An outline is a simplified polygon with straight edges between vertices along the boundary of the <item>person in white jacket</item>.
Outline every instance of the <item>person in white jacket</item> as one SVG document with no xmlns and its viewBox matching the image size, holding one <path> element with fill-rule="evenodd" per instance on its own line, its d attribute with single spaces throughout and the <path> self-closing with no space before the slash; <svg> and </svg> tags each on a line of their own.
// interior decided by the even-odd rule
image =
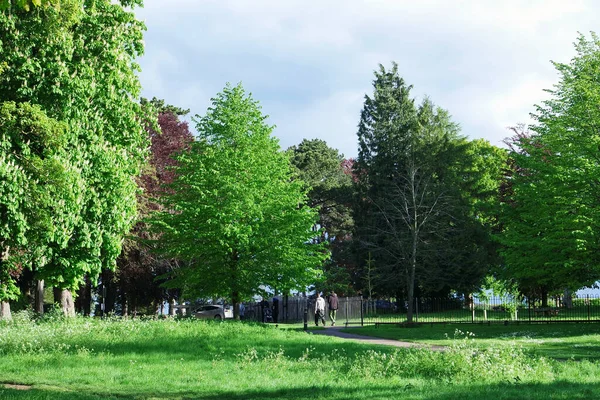
<svg viewBox="0 0 600 400">
<path fill-rule="evenodd" d="M 319 320 L 321 320 L 324 327 L 325 325 L 325 300 L 320 296 L 322 295 L 318 292 L 317 291 L 317 296 L 315 304 L 315 325 L 318 326 L 319 324 Z"/>
</svg>

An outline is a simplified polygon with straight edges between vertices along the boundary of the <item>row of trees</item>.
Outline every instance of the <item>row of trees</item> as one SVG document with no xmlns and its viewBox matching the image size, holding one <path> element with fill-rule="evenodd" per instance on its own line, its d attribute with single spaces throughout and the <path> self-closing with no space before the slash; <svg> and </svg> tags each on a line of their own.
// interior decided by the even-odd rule
<svg viewBox="0 0 600 400">
<path fill-rule="evenodd" d="M 600 171 L 600 111 L 598 107 L 600 99 L 600 41 L 593 32 L 590 40 L 581 34 L 575 43 L 576 55 L 569 64 L 554 63 L 561 80 L 549 91 L 551 97 L 536 108 L 534 124 L 528 128 L 521 126 L 513 130 L 514 136 L 507 139 L 510 163 L 501 195 L 502 207 L 500 215 L 504 228 L 499 236 L 504 263 L 497 272 L 498 276 L 518 286 L 521 292 L 539 298 L 546 302 L 549 293 L 595 285 L 600 276 L 599 241 L 600 204 L 598 194 Z"/>
<path fill-rule="evenodd" d="M 4 318 L 10 315 L 9 301 L 37 290 L 39 303 L 43 303 L 43 283 L 61 291 L 62 307 L 68 315 L 74 312 L 73 292 L 77 291 L 81 311 L 89 314 L 93 292 L 101 296 L 108 312 L 118 302 L 122 312 L 162 301 L 166 297 L 173 302 L 182 289 L 188 295 L 225 296 L 236 304 L 268 286 L 284 290 L 304 287 L 319 277 L 321 261 L 329 254 L 322 246 L 313 242 L 316 213 L 305 204 L 307 192 L 301 182 L 294 180 L 286 154 L 282 153 L 257 103 L 245 94 L 241 86 L 229 87 L 216 97 L 206 116 L 197 120 L 200 136 L 194 139 L 179 117 L 186 112 L 157 100 L 137 102 L 140 89 L 135 58 L 141 54 L 143 26 L 126 7 L 139 5 L 140 1 L 63 0 L 52 2 L 7 2 L 0 13 L 2 65 L 0 79 L 2 102 L 0 110 L 0 213 L 2 220 L 0 235 L 0 297 Z M 169 288 L 158 287 L 157 280 L 168 281 Z"/>
<path fill-rule="evenodd" d="M 5 10 L 0 12 L 0 51 L 2 58 L 0 65 L 0 216 L 0 299 L 3 317 L 9 316 L 8 301 L 19 296 L 13 279 L 25 269 L 33 271 L 37 279 L 60 289 L 65 310 L 73 312 L 71 292 L 81 285 L 86 275 L 95 280 L 102 268 L 112 268 L 121 251 L 123 236 L 128 233 L 136 216 L 136 185 L 133 178 L 139 174 L 146 157 L 147 141 L 142 122 L 145 118 L 144 109 L 137 100 L 140 90 L 135 59 L 143 51 L 142 34 L 144 27 L 126 7 L 136 1 L 113 2 L 108 0 L 64 0 L 59 2 L 2 2 Z M 41 6 L 32 12 L 28 9 L 36 4 Z"/>
<path fill-rule="evenodd" d="M 417 105 L 410 95 L 411 88 L 399 77 L 396 64 L 388 72 L 381 66 L 375 75 L 373 96 L 366 97 L 359 125 L 359 154 L 353 169 L 356 177 L 357 201 L 355 206 L 357 251 L 361 260 L 374 260 L 369 279 L 378 291 L 408 300 L 408 319 L 411 320 L 413 300 L 416 290 L 430 294 L 447 294 L 451 289 L 466 294 L 476 289 L 494 261 L 491 234 L 494 223 L 489 205 L 495 201 L 498 180 L 504 161 L 504 152 L 480 140 L 470 142 L 459 135 L 459 126 L 452 121 L 448 112 L 436 106 L 427 98 Z"/>
<path fill-rule="evenodd" d="M 550 99 L 537 109 L 535 126 L 516 128 L 506 151 L 481 140 L 466 140 L 448 112 L 426 98 L 417 104 L 396 66 L 376 70 L 372 94 L 366 96 L 358 127 L 358 159 L 347 159 L 320 140 L 307 140 L 282 152 L 258 103 L 239 86 L 228 86 L 214 98 L 207 114 L 195 118 L 197 138 L 179 118 L 188 112 L 155 99 L 138 101 L 140 88 L 135 58 L 141 54 L 143 26 L 128 8 L 139 1 L 65 0 L 52 2 L 7 1 L 0 12 L 0 97 L 0 300 L 3 318 L 10 315 L 9 301 L 37 290 L 40 301 L 45 283 L 56 288 L 66 313 L 74 313 L 73 292 L 82 312 L 89 313 L 93 298 L 101 297 L 110 312 L 117 304 L 122 314 L 187 298 L 225 298 L 235 306 L 266 290 L 286 293 L 311 287 L 347 294 L 359 292 L 368 297 L 390 296 L 408 299 L 410 321 L 414 296 L 443 296 L 476 292 L 489 277 L 507 283 L 521 293 L 544 298 L 548 293 L 592 284 L 598 279 L 596 225 L 597 140 L 597 67 L 600 63 L 598 40 L 579 37 L 576 56 L 570 64 L 555 64 L 562 76 Z"/>
<path fill-rule="evenodd" d="M 306 141 L 291 148 L 292 161 L 305 181 L 312 183 L 311 202 L 320 209 L 320 226 L 325 228 L 321 238 L 330 244 L 332 258 L 325 268 L 325 281 L 316 285 L 320 288 L 335 288 L 343 293 L 360 292 L 366 296 L 388 296 L 407 299 L 409 320 L 413 296 L 446 296 L 452 293 L 466 295 L 487 287 L 547 302 L 548 296 L 593 285 L 599 280 L 597 209 L 598 155 L 600 151 L 597 108 L 600 90 L 597 71 L 600 64 L 600 41 L 593 33 L 590 40 L 581 34 L 575 45 L 577 54 L 569 64 L 554 63 L 562 79 L 551 92 L 552 98 L 536 108 L 535 125 L 511 128 L 513 136 L 506 139 L 507 149 L 498 148 L 482 140 L 468 140 L 460 136 L 458 126 L 445 111 L 426 99 L 418 105 L 410 95 L 411 88 L 399 75 L 395 63 L 388 71 L 382 66 L 375 73 L 372 95 L 366 96 L 359 124 L 359 154 L 357 160 L 343 160 L 339 154 L 321 141 Z"/>
</svg>

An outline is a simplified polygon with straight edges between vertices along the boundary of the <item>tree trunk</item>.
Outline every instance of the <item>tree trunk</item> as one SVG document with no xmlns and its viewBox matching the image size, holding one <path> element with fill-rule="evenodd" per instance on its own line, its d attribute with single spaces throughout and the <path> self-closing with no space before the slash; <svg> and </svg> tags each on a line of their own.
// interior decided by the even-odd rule
<svg viewBox="0 0 600 400">
<path fill-rule="evenodd" d="M 174 316 L 176 315 L 175 304 L 175 300 L 174 296 L 170 296 L 168 302 L 169 300 L 169 316 Z"/>
<path fill-rule="evenodd" d="M 4 301 L 0 302 L 0 320 L 11 320 L 12 318 L 10 307 L 10 303 L 7 301 Z"/>
<path fill-rule="evenodd" d="M 133 298 L 131 302 L 132 316 L 133 318 L 137 317 L 138 309 L 137 300 L 135 296 L 133 296 Z"/>
<path fill-rule="evenodd" d="M 102 273 L 102 287 L 103 299 L 105 306 L 105 308 L 103 312 L 103 316 L 111 313 L 115 311 L 115 306 L 117 302 L 117 286 L 114 282 L 115 273 L 105 268 Z"/>
<path fill-rule="evenodd" d="M 240 304 L 239 298 L 239 294 L 237 291 L 233 291 L 231 296 L 232 298 L 233 312 L 233 316 L 234 320 L 240 320 L 239 304 Z"/>
<path fill-rule="evenodd" d="M 415 226 L 413 229 L 412 236 L 411 262 L 410 269 L 407 279 L 408 279 L 408 285 L 407 289 L 408 295 L 407 320 L 409 324 L 413 322 L 413 317 L 414 289 L 416 270 L 417 249 L 418 235 L 418 228 Z M 417 222 L 415 214 L 415 225 Z"/>
<path fill-rule="evenodd" d="M 12 319 L 10 308 L 10 302 L 2 300 L 0 303 L 0 320 L 8 320 Z M 4 247 L 3 242 L 0 242 L 0 270 L 5 267 L 2 265 L 8 257 L 9 247 Z M 0 286 L 2 283 L 0 280 Z"/>
<path fill-rule="evenodd" d="M 413 322 L 414 306 L 414 281 L 412 278 L 413 273 L 409 273 L 409 277 L 407 279 L 407 315 L 407 323 L 410 323 L 409 324 Z"/>
<path fill-rule="evenodd" d="M 40 315 L 44 315 L 44 280 L 37 280 L 36 290 L 35 297 L 35 308 L 36 312 Z"/>
<path fill-rule="evenodd" d="M 572 308 L 572 291 L 568 289 L 566 289 L 564 290 L 563 299 L 563 303 L 565 307 L 569 309 Z"/>
<path fill-rule="evenodd" d="M 91 294 L 91 281 L 86 274 L 83 285 L 77 290 L 77 296 L 75 300 L 75 308 L 77 312 L 85 316 L 90 316 Z"/>
<path fill-rule="evenodd" d="M 17 280 L 19 288 L 23 298 L 24 298 L 29 306 L 33 307 L 35 302 L 34 281 L 34 272 L 28 268 L 24 268 L 21 272 L 19 277 Z"/>
<path fill-rule="evenodd" d="M 75 317 L 75 306 L 72 295 L 71 291 L 66 289 L 62 289 L 60 293 L 60 302 L 62 311 L 65 317 Z"/>
<path fill-rule="evenodd" d="M 237 250 L 233 250 L 232 254 L 231 283 L 232 290 L 231 295 L 231 299 L 233 307 L 233 316 L 234 320 L 240 320 L 239 305 L 240 301 L 238 287 L 238 278 L 237 269 L 239 260 L 239 256 Z"/>
<path fill-rule="evenodd" d="M 120 297 L 121 303 L 121 315 L 124 317 L 128 317 L 129 311 L 129 301 L 127 292 L 121 292 L 121 299 Z"/>
<path fill-rule="evenodd" d="M 545 289 L 547 288 L 542 288 L 541 291 L 541 295 L 542 307 L 547 308 L 548 306 L 548 291 Z"/>
</svg>

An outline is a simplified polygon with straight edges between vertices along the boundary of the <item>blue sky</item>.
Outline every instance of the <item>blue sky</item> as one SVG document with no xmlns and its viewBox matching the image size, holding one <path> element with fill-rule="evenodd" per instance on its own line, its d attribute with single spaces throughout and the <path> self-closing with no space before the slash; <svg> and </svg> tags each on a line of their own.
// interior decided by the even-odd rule
<svg viewBox="0 0 600 400">
<path fill-rule="evenodd" d="M 347 1 L 244 0 L 145 0 L 145 8 L 137 10 L 138 17 L 147 23 L 146 53 L 140 61 L 143 96 L 164 98 L 168 103 L 191 109 L 191 114 L 204 114 L 211 98 L 228 83 L 240 83 L 263 105 L 283 149 L 301 142 L 303 138 L 321 138 L 348 157 L 357 156 L 356 131 L 364 95 L 372 92 L 373 71 L 381 63 L 388 67 L 395 61 L 403 78 L 414 86 L 413 95 L 419 99 L 426 95 L 436 104 L 448 110 L 462 127 L 462 133 L 471 138 L 484 138 L 497 146 L 508 133 L 506 127 L 528 122 L 533 106 L 548 96 L 542 91 L 557 82 L 557 75 L 549 60 L 567 62 L 574 54 L 573 45 L 578 33 L 600 32 L 600 3 L 580 0 L 502 0 L 428 0 L 414 1 L 395 0 Z"/>
</svg>

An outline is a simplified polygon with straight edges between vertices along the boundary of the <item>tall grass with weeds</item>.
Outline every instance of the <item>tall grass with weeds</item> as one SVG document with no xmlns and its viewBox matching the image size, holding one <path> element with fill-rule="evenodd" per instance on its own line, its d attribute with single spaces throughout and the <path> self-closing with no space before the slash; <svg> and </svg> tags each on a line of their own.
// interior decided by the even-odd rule
<svg viewBox="0 0 600 400">
<path fill-rule="evenodd" d="M 396 349 L 391 350 L 386 348 L 366 349 L 349 354 L 344 348 L 335 349 L 328 353 L 323 353 L 313 346 L 307 347 L 300 356 L 288 355 L 282 346 L 275 350 L 266 350 L 262 352 L 251 346 L 236 355 L 238 367 L 261 370 L 296 369 L 308 368 L 326 376 L 350 379 L 365 379 L 369 380 L 407 378 L 425 378 L 446 382 L 463 383 L 478 382 L 482 383 L 505 382 L 550 382 L 555 376 L 552 363 L 544 358 L 534 358 L 523 351 L 519 346 L 503 347 L 494 347 L 485 350 L 475 349 L 470 334 L 457 331 L 455 342 L 445 351 L 433 351 L 422 348 Z"/>
<path fill-rule="evenodd" d="M 585 383 L 591 387 L 600 383 L 600 369 L 597 363 L 559 362 L 531 355 L 516 345 L 483 349 L 474 346 L 472 334 L 456 331 L 451 345 L 444 352 L 420 348 L 402 349 L 360 344 L 258 324 L 174 319 L 165 320 L 65 318 L 52 314 L 39 321 L 26 313 L 16 313 L 12 322 L 0 324 L 0 382 L 40 386 L 30 393 L 48 393 L 48 398 L 67 398 L 68 393 L 109 398 L 115 396 L 135 399 L 150 398 L 256 399 L 263 398 L 387 398 L 402 389 L 404 398 L 424 399 L 481 398 L 483 393 L 499 398 L 548 398 L 550 392 L 556 397 L 556 385 Z M 0 387 L 0 398 L 11 398 L 15 393 Z M 61 394 L 51 392 L 60 387 Z"/>
</svg>

